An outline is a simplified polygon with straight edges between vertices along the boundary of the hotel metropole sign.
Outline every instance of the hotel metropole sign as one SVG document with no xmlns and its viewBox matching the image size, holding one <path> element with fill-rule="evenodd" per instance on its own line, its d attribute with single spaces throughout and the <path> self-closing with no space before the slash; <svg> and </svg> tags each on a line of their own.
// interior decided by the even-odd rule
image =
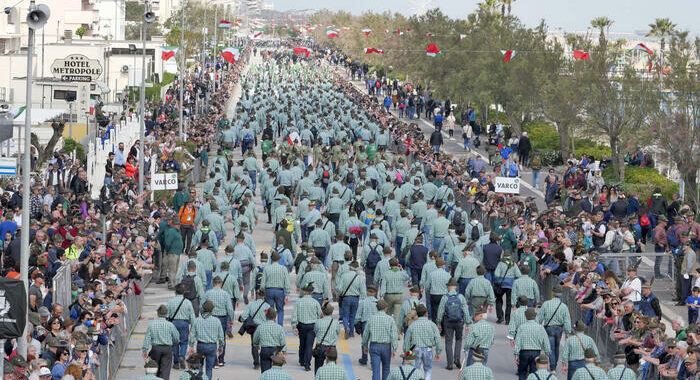
<svg viewBox="0 0 700 380">
<path fill-rule="evenodd" d="M 58 59 L 54 61 L 51 67 L 51 71 L 55 77 L 67 82 L 90 82 L 95 81 L 101 75 L 103 70 L 99 60 L 95 59 L 90 59 L 84 55 L 80 54 L 72 54 L 62 59 Z"/>
</svg>

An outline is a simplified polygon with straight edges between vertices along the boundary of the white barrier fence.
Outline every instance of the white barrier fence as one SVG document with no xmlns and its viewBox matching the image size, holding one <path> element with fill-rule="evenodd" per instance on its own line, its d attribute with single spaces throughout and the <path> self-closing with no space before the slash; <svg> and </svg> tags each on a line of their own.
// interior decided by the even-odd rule
<svg viewBox="0 0 700 380">
<path fill-rule="evenodd" d="M 105 179 L 105 167 L 109 153 L 115 151 L 118 147 L 119 143 L 124 143 L 125 150 L 125 154 L 128 154 L 128 150 L 139 138 L 139 128 L 140 124 L 137 117 L 132 117 L 123 122 L 108 126 L 106 138 L 99 139 L 96 145 L 89 144 L 90 149 L 87 154 L 87 175 L 90 188 L 90 194 L 93 199 L 97 199 Z"/>
</svg>

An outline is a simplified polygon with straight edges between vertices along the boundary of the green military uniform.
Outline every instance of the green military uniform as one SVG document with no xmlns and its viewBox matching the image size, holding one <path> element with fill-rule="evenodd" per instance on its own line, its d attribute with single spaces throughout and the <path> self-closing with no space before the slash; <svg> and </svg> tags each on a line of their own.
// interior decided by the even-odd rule
<svg viewBox="0 0 700 380">
<path fill-rule="evenodd" d="M 326 362 L 323 366 L 319 368 L 315 375 L 314 380 L 348 380 L 348 376 L 346 370 L 342 367 L 338 366 L 335 362 Z"/>
<path fill-rule="evenodd" d="M 594 364 L 588 363 L 584 367 L 577 370 L 573 375 L 572 380 L 609 380 L 608 376 L 603 369 L 599 367 Z"/>
<path fill-rule="evenodd" d="M 170 299 L 166 305 L 168 312 L 168 318 L 172 320 L 180 320 L 185 321 L 191 324 L 195 321 L 195 315 L 192 303 L 188 300 L 182 295 L 176 295 L 174 298 Z M 181 302 L 183 304 L 180 306 Z"/>
<path fill-rule="evenodd" d="M 607 371 L 607 375 L 610 380 L 636 380 L 636 376 L 635 371 L 625 365 L 619 365 Z"/>
<path fill-rule="evenodd" d="M 511 313 L 511 318 L 509 324 L 508 333 L 507 338 L 511 339 L 515 339 L 517 333 L 517 329 L 524 323 L 526 322 L 525 311 L 529 308 L 525 305 L 519 307 Z"/>
<path fill-rule="evenodd" d="M 521 350 L 539 350 L 544 351 L 545 354 L 549 355 L 550 351 L 550 347 L 548 338 L 546 332 L 542 326 L 532 319 L 520 325 L 516 333 L 514 348 L 514 354 L 516 358 L 519 356 Z"/>
<path fill-rule="evenodd" d="M 515 305 L 518 297 L 524 295 L 536 304 L 538 303 L 540 298 L 539 287 L 535 281 L 527 275 L 520 275 L 513 283 L 511 294 L 511 301 L 513 305 Z"/>
<path fill-rule="evenodd" d="M 391 344 L 391 351 L 394 352 L 398 349 L 398 332 L 395 320 L 384 312 L 377 312 L 376 314 L 369 318 L 363 332 L 362 339 L 362 343 L 363 347 L 369 347 L 370 343 Z"/>
<path fill-rule="evenodd" d="M 491 369 L 485 366 L 480 362 L 476 362 L 469 366 L 468 366 L 462 370 L 458 380 L 494 380 L 493 373 Z"/>
<path fill-rule="evenodd" d="M 596 361 L 600 363 L 600 355 L 596 343 L 592 338 L 581 332 L 576 332 L 576 333 L 568 337 L 564 344 L 561 357 L 561 362 L 566 365 L 570 362 L 575 361 L 584 360 L 584 354 L 586 349 L 593 349 L 596 355 Z"/>
<path fill-rule="evenodd" d="M 468 352 L 471 349 L 480 348 L 485 350 L 490 348 L 493 344 L 495 331 L 492 325 L 487 322 L 485 318 L 470 325 L 468 334 L 464 341 L 464 350 Z"/>
<path fill-rule="evenodd" d="M 440 355 L 443 349 L 443 343 L 436 324 L 431 321 L 426 317 L 420 317 L 411 324 L 406 331 L 403 343 L 403 351 L 411 351 L 417 348 L 435 348 L 435 355 Z"/>
<path fill-rule="evenodd" d="M 485 309 L 487 306 L 491 306 L 495 304 L 495 296 L 491 282 L 487 280 L 484 276 L 478 276 L 472 279 L 466 287 L 464 297 L 468 299 L 473 310 Z"/>
<path fill-rule="evenodd" d="M 261 374 L 259 380 L 293 380 L 292 376 L 290 375 L 284 370 L 280 367 L 276 366 L 272 366 L 272 367 Z"/>
<path fill-rule="evenodd" d="M 424 372 L 420 369 L 410 365 L 403 365 L 393 368 L 390 372 L 386 380 L 424 380 L 425 376 Z"/>
<path fill-rule="evenodd" d="M 266 320 L 257 327 L 253 336 L 252 345 L 259 347 L 276 347 L 286 352 L 286 342 L 285 333 L 282 327 L 273 320 Z"/>
<path fill-rule="evenodd" d="M 174 325 L 163 317 L 156 319 L 150 323 L 147 329 L 142 347 L 142 352 L 146 354 L 150 352 L 153 346 L 171 346 L 179 342 L 179 333 Z"/>
</svg>

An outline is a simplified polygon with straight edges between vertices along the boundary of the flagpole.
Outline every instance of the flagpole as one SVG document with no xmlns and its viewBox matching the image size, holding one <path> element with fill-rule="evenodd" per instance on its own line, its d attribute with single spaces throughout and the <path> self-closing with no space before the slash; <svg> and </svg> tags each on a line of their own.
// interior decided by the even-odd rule
<svg viewBox="0 0 700 380">
<path fill-rule="evenodd" d="M 218 19 L 218 5 L 214 3 L 215 11 L 215 16 L 214 25 L 215 23 L 214 32 L 214 50 L 213 54 L 214 74 L 214 80 L 212 84 L 212 90 L 215 91 L 216 89 L 216 84 L 217 78 L 216 80 L 217 72 L 216 62 L 217 60 L 217 43 L 218 25 L 216 24 Z"/>
<path fill-rule="evenodd" d="M 185 44 L 184 37 L 185 15 L 185 5 L 186 1 L 182 1 L 181 18 L 181 29 L 180 64 L 180 81 L 179 96 L 180 100 L 179 115 L 179 132 L 180 138 L 184 140 L 183 112 L 184 106 L 184 99 L 185 71 L 186 70 L 185 63 Z"/>
</svg>

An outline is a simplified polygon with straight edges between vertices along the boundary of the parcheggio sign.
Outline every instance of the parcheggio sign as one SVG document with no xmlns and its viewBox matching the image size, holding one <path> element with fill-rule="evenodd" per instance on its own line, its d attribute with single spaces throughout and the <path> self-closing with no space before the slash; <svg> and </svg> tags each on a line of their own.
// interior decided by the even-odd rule
<svg viewBox="0 0 700 380">
<path fill-rule="evenodd" d="M 521 179 L 519 178 L 499 177 L 495 177 L 493 181 L 496 193 L 520 194 L 520 183 Z"/>
<path fill-rule="evenodd" d="M 51 71 L 55 77 L 67 82 L 89 82 L 97 80 L 102 74 L 103 70 L 99 60 L 94 59 L 90 59 L 86 56 L 81 54 L 72 54 L 63 59 L 58 59 L 54 61 L 51 67 Z"/>
</svg>

